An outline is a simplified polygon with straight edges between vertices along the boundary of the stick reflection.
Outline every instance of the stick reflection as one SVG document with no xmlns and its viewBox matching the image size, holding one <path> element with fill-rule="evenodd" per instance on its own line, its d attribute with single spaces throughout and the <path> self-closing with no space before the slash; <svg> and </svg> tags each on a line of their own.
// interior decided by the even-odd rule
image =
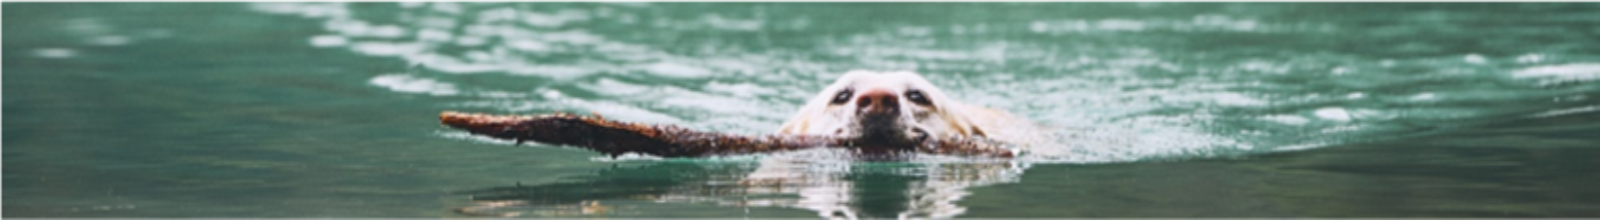
<svg viewBox="0 0 1600 220">
<path fill-rule="evenodd" d="M 539 185 L 517 185 L 488 188 L 461 192 L 471 196 L 472 205 L 454 209 L 459 214 L 479 216 L 526 217 L 567 217 L 612 215 L 614 210 L 608 203 L 639 201 L 685 204 L 710 204 L 729 207 L 763 207 L 798 208 L 816 212 L 819 217 L 834 219 L 881 218 L 947 218 L 962 214 L 966 210 L 956 202 L 970 194 L 967 188 L 1017 181 L 1025 165 L 1003 162 L 940 163 L 866 163 L 842 161 L 817 161 L 773 156 L 756 164 L 689 162 L 654 162 L 640 166 L 620 166 L 600 170 L 595 175 L 581 177 L 569 182 Z"/>
</svg>

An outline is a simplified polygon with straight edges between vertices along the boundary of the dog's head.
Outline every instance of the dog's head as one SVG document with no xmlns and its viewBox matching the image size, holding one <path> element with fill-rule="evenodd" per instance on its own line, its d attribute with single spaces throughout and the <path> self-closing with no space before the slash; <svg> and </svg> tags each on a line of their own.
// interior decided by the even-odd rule
<svg viewBox="0 0 1600 220">
<path fill-rule="evenodd" d="M 977 129 L 953 102 L 941 91 L 919 75 L 908 72 L 896 72 L 880 73 L 865 71 L 850 71 L 805 104 L 795 116 L 783 125 L 778 133 L 791 134 L 813 134 L 834 135 L 857 138 L 866 142 L 899 143 L 906 141 L 919 141 L 928 137 L 983 136 L 982 131 Z"/>
</svg>

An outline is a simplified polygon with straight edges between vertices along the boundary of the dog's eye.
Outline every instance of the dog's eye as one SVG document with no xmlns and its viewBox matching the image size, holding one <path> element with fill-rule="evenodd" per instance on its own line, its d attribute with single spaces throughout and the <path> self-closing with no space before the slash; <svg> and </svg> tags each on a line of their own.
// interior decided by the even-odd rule
<svg viewBox="0 0 1600 220">
<path fill-rule="evenodd" d="M 909 101 L 921 105 L 932 105 L 931 101 L 919 90 L 910 90 L 905 93 L 905 95 Z"/>
<path fill-rule="evenodd" d="M 832 104 L 844 104 L 848 102 L 853 95 L 853 90 L 845 89 L 836 94 L 831 101 Z"/>
</svg>

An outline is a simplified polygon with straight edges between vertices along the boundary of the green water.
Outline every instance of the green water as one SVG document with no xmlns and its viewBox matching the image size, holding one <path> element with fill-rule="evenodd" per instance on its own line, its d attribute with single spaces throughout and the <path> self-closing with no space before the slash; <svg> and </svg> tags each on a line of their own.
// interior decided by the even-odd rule
<svg viewBox="0 0 1600 220">
<path fill-rule="evenodd" d="M 3 217 L 798 217 L 1507 217 L 1600 216 L 1600 100 L 1600 4 L 981 3 L 623 3 L 400 4 L 388 3 L 4 3 Z M 770 133 L 806 99 L 843 72 L 855 69 L 917 71 L 963 102 L 1004 109 L 1042 124 L 1052 141 L 1008 162 L 929 157 L 903 162 L 854 162 L 821 152 L 696 159 L 610 158 L 580 150 L 486 140 L 438 126 L 437 113 L 446 110 L 500 113 L 596 112 L 617 120 L 674 124 L 700 129 L 746 134 Z M 750 181 L 765 173 L 795 176 L 782 184 Z"/>
</svg>

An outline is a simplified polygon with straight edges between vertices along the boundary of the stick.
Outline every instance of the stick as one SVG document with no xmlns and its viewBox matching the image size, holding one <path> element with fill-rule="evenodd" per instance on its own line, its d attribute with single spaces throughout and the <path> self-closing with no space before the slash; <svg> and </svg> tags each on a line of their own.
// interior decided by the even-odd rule
<svg viewBox="0 0 1600 220">
<path fill-rule="evenodd" d="M 441 123 L 468 132 L 500 139 L 513 140 L 519 144 L 525 141 L 530 141 L 583 148 L 614 156 L 631 152 L 666 157 L 695 157 L 762 153 L 827 147 L 850 148 L 859 144 L 858 140 L 831 136 L 813 135 L 779 135 L 747 136 L 697 131 L 670 125 L 650 125 L 612 121 L 601 118 L 562 113 L 534 116 L 474 114 L 445 111 L 440 114 Z M 977 139 L 955 139 L 951 140 L 929 140 L 917 142 L 907 142 L 910 146 L 894 147 L 900 152 L 913 151 L 933 154 L 979 156 L 1010 158 L 1013 153 L 996 143 Z M 885 153 L 894 154 L 899 153 L 892 151 Z"/>
</svg>

